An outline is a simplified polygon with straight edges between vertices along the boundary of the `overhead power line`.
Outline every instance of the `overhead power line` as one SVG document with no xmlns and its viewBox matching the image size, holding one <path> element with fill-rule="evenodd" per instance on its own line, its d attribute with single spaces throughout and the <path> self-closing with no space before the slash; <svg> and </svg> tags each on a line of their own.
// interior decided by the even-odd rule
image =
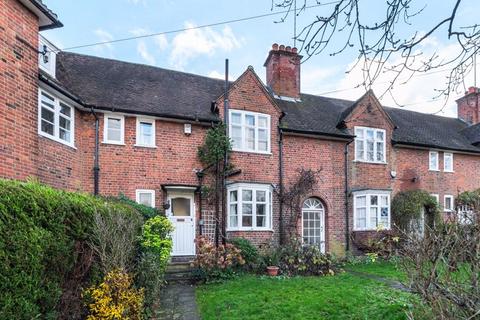
<svg viewBox="0 0 480 320">
<path fill-rule="evenodd" d="M 129 37 L 117 39 L 106 41 L 97 42 L 86 44 L 73 46 L 64 48 L 57 51 L 62 51 L 71 50 L 88 47 L 108 44 L 128 41 L 138 39 L 170 34 L 182 32 L 186 31 L 211 27 L 227 24 L 234 23 L 251 20 L 288 13 L 291 10 L 284 10 L 282 11 L 272 12 L 258 15 L 240 18 L 218 22 L 185 28 L 171 30 L 167 31 L 151 33 L 143 35 Z M 302 8 L 304 10 L 338 3 L 340 1 L 332 1 L 330 2 L 320 3 Z"/>
</svg>

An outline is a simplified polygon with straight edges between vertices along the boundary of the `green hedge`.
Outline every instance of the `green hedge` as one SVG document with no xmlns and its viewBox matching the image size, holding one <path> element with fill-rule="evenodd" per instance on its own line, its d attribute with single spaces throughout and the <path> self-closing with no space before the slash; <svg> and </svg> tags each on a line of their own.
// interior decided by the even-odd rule
<svg viewBox="0 0 480 320">
<path fill-rule="evenodd" d="M 57 318 L 59 305 L 65 305 L 63 300 L 61 304 L 62 287 L 75 273 L 82 257 L 75 249 L 79 244 L 88 242 L 92 229 L 94 212 L 102 213 L 114 210 L 123 214 L 141 215 L 138 211 L 126 203 L 118 200 L 97 198 L 86 194 L 61 191 L 33 182 L 20 182 L 0 179 L 0 319 L 52 319 Z"/>
</svg>

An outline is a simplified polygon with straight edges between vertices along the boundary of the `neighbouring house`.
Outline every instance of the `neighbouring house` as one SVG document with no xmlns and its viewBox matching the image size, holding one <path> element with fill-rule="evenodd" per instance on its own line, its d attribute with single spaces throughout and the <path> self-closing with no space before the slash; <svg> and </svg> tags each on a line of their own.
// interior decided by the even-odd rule
<svg viewBox="0 0 480 320">
<path fill-rule="evenodd" d="M 146 205 L 164 208 L 175 226 L 173 255 L 195 255 L 194 238 L 201 233 L 212 238 L 215 231 L 215 218 L 211 204 L 200 197 L 198 172 L 203 168 L 197 157 L 197 149 L 203 142 L 207 130 L 224 117 L 224 81 L 150 66 L 59 51 L 38 33 L 43 30 L 62 26 L 57 17 L 39 0 L 3 0 L 0 5 L 0 177 L 23 180 L 32 177 L 58 188 L 110 195 L 124 194 Z M 245 237 L 257 244 L 280 241 L 280 227 L 287 219 L 279 201 L 278 191 L 294 183 L 301 168 L 321 171 L 315 189 L 304 198 L 296 230 L 303 242 L 319 245 L 322 250 L 343 254 L 350 246 L 350 234 L 366 235 L 380 227 L 391 228 L 391 199 L 399 190 L 424 189 L 434 195 L 447 213 L 453 210 L 455 197 L 459 192 L 480 187 L 480 90 L 472 88 L 458 100 L 458 118 L 449 118 L 382 106 L 370 90 L 355 102 L 301 93 L 299 55 L 296 48 L 274 44 L 265 61 L 267 79 L 265 85 L 251 66 L 229 86 L 229 133 L 233 146 L 231 160 L 241 172 L 228 178 L 225 228 L 228 237 Z"/>
</svg>

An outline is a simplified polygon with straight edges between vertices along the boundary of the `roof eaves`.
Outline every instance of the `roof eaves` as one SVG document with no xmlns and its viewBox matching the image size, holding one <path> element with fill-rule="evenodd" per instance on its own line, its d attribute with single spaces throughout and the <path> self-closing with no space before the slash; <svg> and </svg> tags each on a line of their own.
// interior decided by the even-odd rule
<svg viewBox="0 0 480 320">
<path fill-rule="evenodd" d="M 45 17 L 51 21 L 51 23 L 47 25 L 39 26 L 39 30 L 42 31 L 51 29 L 56 28 L 63 27 L 63 23 L 59 20 L 57 15 L 51 10 L 40 0 L 29 0 L 30 3 L 42 13 Z"/>
<path fill-rule="evenodd" d="M 395 145 L 402 145 L 427 148 L 432 148 L 446 150 L 461 152 L 480 154 L 480 148 L 471 149 L 454 147 L 450 147 L 433 144 L 429 144 L 419 143 L 407 141 L 401 141 L 392 139 L 392 144 Z"/>
</svg>

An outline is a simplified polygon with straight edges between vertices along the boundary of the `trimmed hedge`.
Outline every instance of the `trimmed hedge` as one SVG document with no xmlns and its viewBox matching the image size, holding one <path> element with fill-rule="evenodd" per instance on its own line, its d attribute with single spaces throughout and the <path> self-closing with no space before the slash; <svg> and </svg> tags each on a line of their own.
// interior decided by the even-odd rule
<svg viewBox="0 0 480 320">
<path fill-rule="evenodd" d="M 102 214 L 113 210 L 126 215 L 141 215 L 138 211 L 131 206 L 118 200 L 98 198 L 85 194 L 61 191 L 33 182 L 20 182 L 0 179 L 0 319 L 56 319 L 62 313 L 61 309 L 70 310 L 75 307 L 68 305 L 74 302 L 81 305 L 81 301 L 72 301 L 72 295 L 62 296 L 62 288 L 67 283 L 74 290 L 81 290 L 80 283 L 87 278 L 91 282 L 91 274 L 95 259 L 84 250 L 91 235 L 93 223 L 93 215 L 97 212 Z"/>
</svg>

